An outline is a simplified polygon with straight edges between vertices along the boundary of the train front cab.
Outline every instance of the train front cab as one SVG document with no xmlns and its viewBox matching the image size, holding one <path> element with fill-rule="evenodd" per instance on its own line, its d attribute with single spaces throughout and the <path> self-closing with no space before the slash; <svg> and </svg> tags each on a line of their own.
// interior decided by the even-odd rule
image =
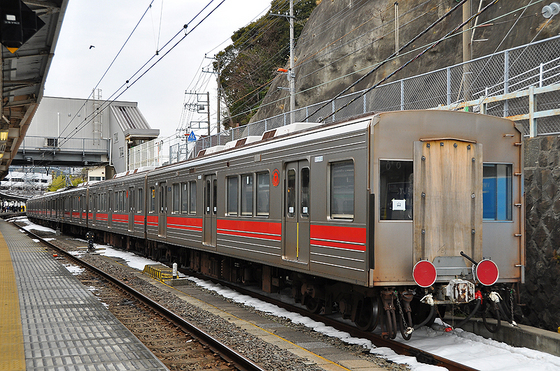
<svg viewBox="0 0 560 371">
<path fill-rule="evenodd" d="M 510 285 L 521 282 L 525 263 L 523 232 L 522 141 L 521 134 L 511 121 L 488 116 L 444 111 L 407 111 L 381 114 L 375 117 L 371 132 L 373 190 L 377 190 L 376 205 L 374 265 L 370 271 L 370 284 L 380 288 L 384 308 L 392 308 L 396 305 L 395 288 L 400 292 L 398 300 L 407 306 L 412 296 L 421 297 L 431 304 L 479 304 L 481 295 L 497 302 L 496 292 L 499 285 Z M 395 336 L 396 323 L 393 323 L 390 336 Z"/>
</svg>

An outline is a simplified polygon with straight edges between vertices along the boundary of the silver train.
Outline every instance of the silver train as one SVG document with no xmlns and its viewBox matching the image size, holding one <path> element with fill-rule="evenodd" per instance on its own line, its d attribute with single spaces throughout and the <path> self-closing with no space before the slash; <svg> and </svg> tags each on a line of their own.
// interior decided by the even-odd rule
<svg viewBox="0 0 560 371">
<path fill-rule="evenodd" d="M 448 304 L 463 306 L 472 316 L 478 309 L 500 319 L 499 290 L 513 292 L 524 279 L 525 256 L 522 134 L 511 121 L 485 115 L 435 110 L 390 112 L 373 114 L 328 124 L 294 124 L 271 130 L 258 137 L 248 137 L 200 152 L 196 158 L 150 170 L 130 172 L 102 182 L 46 194 L 27 202 L 28 218 L 81 236 L 93 229 L 97 240 L 141 253 L 146 256 L 234 282 L 259 284 L 268 293 L 291 287 L 293 298 L 314 312 L 340 313 L 362 329 L 371 330 L 381 323 L 383 334 L 395 338 L 398 328 L 407 339 L 415 327 L 433 321 L 435 313 Z"/>
</svg>

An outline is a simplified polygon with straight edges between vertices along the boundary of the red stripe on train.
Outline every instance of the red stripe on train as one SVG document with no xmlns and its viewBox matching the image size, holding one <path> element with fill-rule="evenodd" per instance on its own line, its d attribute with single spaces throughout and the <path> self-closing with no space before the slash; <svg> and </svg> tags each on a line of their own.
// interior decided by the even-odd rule
<svg viewBox="0 0 560 371">
<path fill-rule="evenodd" d="M 366 250 L 367 233 L 366 228 L 360 227 L 328 226 L 320 225 L 310 225 L 310 239 L 311 244 L 325 246 L 362 251 Z"/>
<path fill-rule="evenodd" d="M 344 243 L 335 242 L 318 240 L 311 239 L 310 242 L 311 245 L 319 246 L 324 247 L 338 248 L 345 249 L 360 251 L 366 251 L 366 246 L 364 245 L 359 245 Z"/>
<path fill-rule="evenodd" d="M 134 215 L 134 224 L 137 225 L 143 225 L 144 223 L 144 216 L 142 215 Z"/>
<path fill-rule="evenodd" d="M 186 230 L 202 231 L 202 222 L 203 224 L 202 218 L 182 217 L 167 217 L 167 227 L 170 228 Z"/>
<path fill-rule="evenodd" d="M 115 222 L 124 223 L 128 223 L 129 219 L 129 218 L 128 214 L 112 214 L 112 221 Z"/>
<path fill-rule="evenodd" d="M 158 216 L 147 216 L 147 225 L 150 226 L 158 226 Z"/>
<path fill-rule="evenodd" d="M 234 220 L 229 220 L 217 219 L 217 228 L 223 230 L 227 230 L 237 232 L 251 232 L 259 234 L 267 234 L 281 236 L 282 232 L 282 224 L 273 222 L 246 221 Z"/>
</svg>

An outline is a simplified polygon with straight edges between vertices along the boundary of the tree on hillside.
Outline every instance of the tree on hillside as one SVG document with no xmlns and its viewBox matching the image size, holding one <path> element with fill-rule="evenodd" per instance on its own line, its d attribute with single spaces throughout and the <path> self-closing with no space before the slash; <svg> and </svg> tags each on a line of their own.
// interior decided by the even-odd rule
<svg viewBox="0 0 560 371">
<path fill-rule="evenodd" d="M 218 70 L 219 65 L 220 80 L 225 100 L 231 116 L 231 124 L 229 118 L 222 121 L 224 127 L 243 125 L 247 124 L 260 105 L 268 90 L 270 83 L 275 76 L 277 68 L 285 66 L 289 58 L 289 42 L 290 32 L 289 21 L 287 17 L 272 15 L 277 14 L 289 15 L 288 1 L 284 0 L 272 0 L 270 9 L 267 14 L 248 25 L 234 32 L 231 38 L 234 43 L 215 56 L 220 62 L 215 62 L 214 69 Z M 309 16 L 317 4 L 317 0 L 303 0 L 294 3 L 294 36 L 297 40 Z"/>
</svg>

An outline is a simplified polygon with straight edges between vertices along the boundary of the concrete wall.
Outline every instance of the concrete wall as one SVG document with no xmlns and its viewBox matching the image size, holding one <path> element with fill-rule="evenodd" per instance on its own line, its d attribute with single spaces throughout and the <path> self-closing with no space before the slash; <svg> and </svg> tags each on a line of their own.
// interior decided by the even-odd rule
<svg viewBox="0 0 560 371">
<path fill-rule="evenodd" d="M 525 139 L 525 173 L 526 211 L 526 252 L 527 256 L 526 277 L 526 283 L 521 289 L 522 301 L 525 305 L 523 309 L 526 323 L 540 328 L 557 331 L 560 326 L 560 136 L 548 136 Z"/>
</svg>

